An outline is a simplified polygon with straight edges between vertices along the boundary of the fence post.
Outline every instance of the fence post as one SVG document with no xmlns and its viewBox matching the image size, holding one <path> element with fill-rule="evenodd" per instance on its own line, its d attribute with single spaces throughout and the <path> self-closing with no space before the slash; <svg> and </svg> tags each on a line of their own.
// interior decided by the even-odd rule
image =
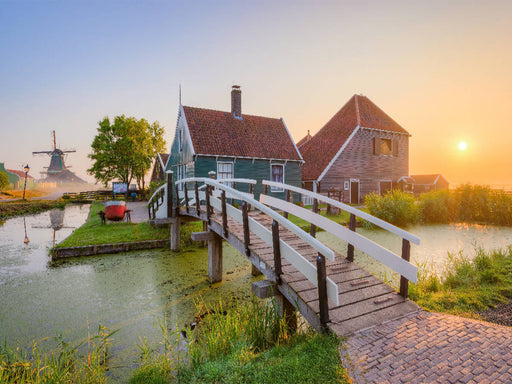
<svg viewBox="0 0 512 384">
<path fill-rule="evenodd" d="M 176 196 L 176 208 L 175 216 L 179 216 L 180 206 L 179 193 L 179 189 L 178 184 L 175 184 L 175 188 L 174 188 Z"/>
<path fill-rule="evenodd" d="M 409 240 L 403 239 L 402 244 L 402 258 L 407 261 L 409 262 L 410 260 L 410 244 Z M 404 299 L 408 297 L 408 279 L 403 276 L 401 276 L 400 281 L 400 294 Z"/>
<path fill-rule="evenodd" d="M 195 185 L 195 192 L 196 208 L 196 212 L 197 216 L 200 216 L 200 205 L 199 194 L 198 187 L 198 183 L 196 180 Z"/>
<path fill-rule="evenodd" d="M 318 213 L 318 200 L 315 198 L 313 201 L 313 206 L 312 210 L 314 213 Z M 312 237 L 316 237 L 316 225 L 312 224 L 311 223 L 310 230 L 310 234 Z"/>
<path fill-rule="evenodd" d="M 185 201 L 186 212 L 189 213 L 189 205 L 188 192 L 188 188 L 187 183 L 184 183 L 184 187 Z"/>
<path fill-rule="evenodd" d="M 223 233 L 225 238 L 229 237 L 228 236 L 228 232 L 227 215 L 226 198 L 226 194 L 225 190 L 221 190 L 221 199 L 222 215 L 222 219 Z"/>
<path fill-rule="evenodd" d="M 250 243 L 250 234 L 249 225 L 248 210 L 248 206 L 247 202 L 244 201 L 242 204 L 242 209 L 243 227 L 244 243 L 246 256 L 250 256 L 250 251 L 249 247 Z"/>
<path fill-rule="evenodd" d="M 173 171 L 166 171 L 167 181 L 167 217 L 173 217 L 173 190 L 172 185 L 173 175 Z"/>
<path fill-rule="evenodd" d="M 290 190 L 286 190 L 285 196 L 285 200 L 288 202 L 290 202 L 290 195 L 291 191 Z M 285 211 L 283 216 L 287 219 L 288 219 L 288 213 L 289 212 Z"/>
<path fill-rule="evenodd" d="M 349 243 L 348 245 L 347 252 L 347 260 L 351 262 L 355 261 L 354 260 L 354 247 L 353 245 Z M 351 231 L 355 231 L 356 225 L 356 218 L 354 214 L 350 214 L 349 228 Z"/>
<path fill-rule="evenodd" d="M 279 228 L 279 224 L 275 219 L 272 224 L 272 232 L 273 246 L 274 262 L 274 266 L 276 277 L 276 283 L 281 285 L 281 277 L 282 271 L 281 258 L 280 245 Z"/>
<path fill-rule="evenodd" d="M 206 211 L 208 225 L 210 223 L 210 219 L 212 212 L 211 213 L 210 196 L 210 185 L 207 184 L 206 189 L 205 201 L 206 207 Z"/>
<path fill-rule="evenodd" d="M 327 332 L 327 324 L 329 321 L 328 304 L 327 291 L 326 270 L 326 266 L 325 257 L 319 253 L 317 259 L 317 276 L 318 284 L 319 306 L 319 311 L 320 321 L 323 332 Z"/>
</svg>

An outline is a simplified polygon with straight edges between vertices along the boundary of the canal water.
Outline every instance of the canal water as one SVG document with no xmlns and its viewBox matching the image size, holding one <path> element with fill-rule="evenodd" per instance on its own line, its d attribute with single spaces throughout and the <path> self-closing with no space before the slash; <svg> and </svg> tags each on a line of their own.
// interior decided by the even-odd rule
<svg viewBox="0 0 512 384">
<path fill-rule="evenodd" d="M 144 335 L 150 342 L 159 340 L 159 334 L 155 327 L 156 320 L 166 316 L 169 325 L 173 328 L 192 322 L 196 309 L 194 300 L 202 296 L 207 301 L 217 301 L 219 297 L 249 298 L 252 278 L 250 263 L 231 247 L 224 245 L 224 282 L 211 285 L 207 282 L 208 268 L 207 249 L 202 249 L 176 254 L 166 250 L 155 250 L 73 259 L 53 266 L 46 252 L 52 244 L 54 236 L 57 242 L 61 241 L 86 220 L 90 206 L 68 205 L 64 211 L 53 211 L 31 216 L 10 219 L 0 226 L 0 340 L 11 346 L 17 345 L 28 348 L 33 341 L 62 332 L 65 339 L 74 343 L 87 340 L 87 321 L 94 336 L 99 324 L 113 330 L 120 329 L 113 337 L 112 348 L 113 357 L 110 361 L 112 379 L 125 382 L 127 376 L 138 360 L 137 344 Z M 24 245 L 25 229 L 30 242 Z"/>
<path fill-rule="evenodd" d="M 156 320 L 166 316 L 169 325 L 175 328 L 191 322 L 196 311 L 194 300 L 201 296 L 207 301 L 216 301 L 220 296 L 244 299 L 249 297 L 252 278 L 250 263 L 231 246 L 224 244 L 224 282 L 209 285 L 207 278 L 208 271 L 207 250 L 202 249 L 176 254 L 166 250 L 153 250 L 73 259 L 54 265 L 49 262 L 48 251 L 54 241 L 59 242 L 86 221 L 90 206 L 68 205 L 65 210 L 55 210 L 35 215 L 10 219 L 0 224 L 0 340 L 11 346 L 18 345 L 27 349 L 33 342 L 62 332 L 65 339 L 74 343 L 87 340 L 87 321 L 93 335 L 100 324 L 112 330 L 120 330 L 113 337 L 111 352 L 113 356 L 109 363 L 113 381 L 124 382 L 138 360 L 137 344 L 144 335 L 149 341 L 157 341 L 160 335 L 155 327 Z M 458 224 L 410 227 L 409 231 L 421 238 L 421 246 L 411 245 L 412 261 L 442 273 L 448 252 L 455 253 L 461 251 L 469 258 L 474 257 L 476 247 L 487 249 L 502 248 L 512 245 L 512 228 Z M 399 254 L 401 250 L 401 240 L 385 231 L 357 228 L 359 232 Z M 391 279 L 392 273 L 356 250 L 355 261 L 372 272 Z M 325 232 L 319 232 L 317 237 L 341 253 L 346 254 L 346 245 Z M 30 240 L 24 244 L 25 236 Z"/>
<path fill-rule="evenodd" d="M 406 230 L 420 238 L 420 245 L 411 244 L 411 262 L 418 266 L 420 271 L 428 273 L 434 273 L 441 276 L 445 273 L 450 254 L 456 257 L 462 256 L 472 260 L 477 254 L 478 249 L 482 249 L 488 252 L 497 249 L 505 249 L 512 246 L 512 227 L 506 227 L 462 223 L 458 224 L 428 225 L 417 225 L 406 228 Z M 401 238 L 381 229 L 374 229 L 356 228 L 357 232 L 401 256 L 402 242 Z M 398 278 L 393 271 L 362 252 L 356 249 L 354 259 L 359 264 L 369 271 L 393 283 L 398 284 Z M 317 237 L 328 245 L 342 254 L 346 254 L 347 243 L 325 232 L 319 232 Z"/>
</svg>

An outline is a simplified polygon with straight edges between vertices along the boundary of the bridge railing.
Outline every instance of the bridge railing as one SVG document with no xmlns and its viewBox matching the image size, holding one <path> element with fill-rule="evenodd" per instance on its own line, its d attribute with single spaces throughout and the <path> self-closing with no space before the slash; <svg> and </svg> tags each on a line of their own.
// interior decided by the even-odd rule
<svg viewBox="0 0 512 384">
<path fill-rule="evenodd" d="M 189 183 L 193 183 L 196 199 L 195 210 L 198 217 L 201 213 L 201 201 L 205 202 L 205 210 L 208 221 L 211 216 L 213 207 L 221 212 L 224 239 L 228 237 L 228 216 L 243 225 L 244 240 L 246 255 L 250 254 L 249 246 L 251 233 L 256 235 L 274 249 L 274 271 L 279 284 L 282 272 L 281 265 L 281 257 L 285 258 L 312 283 L 318 288 L 320 309 L 320 321 L 324 326 L 328 321 L 328 297 L 336 306 L 339 305 L 338 286 L 326 275 L 325 258 L 333 260 L 335 256 L 334 252 L 312 236 L 264 204 L 256 200 L 248 194 L 237 190 L 224 184 L 231 181 L 225 180 L 219 181 L 208 178 L 188 178 L 177 181 L 176 185 L 181 183 L 185 186 Z M 279 230 L 280 226 L 295 234 L 318 252 L 316 267 L 303 256 L 279 237 Z M 249 205 L 253 208 L 269 216 L 273 222 L 271 231 L 248 215 L 248 209 Z M 228 196 L 242 203 L 241 210 L 227 203 Z M 199 191 L 199 183 L 207 184 L 206 191 Z M 191 208 L 186 197 L 185 208 L 190 214 Z M 235 182 L 240 183 L 240 178 Z M 249 184 L 254 184 L 252 179 Z"/>
<path fill-rule="evenodd" d="M 354 247 L 356 247 L 401 275 L 400 284 L 400 293 L 404 298 L 408 296 L 408 280 L 417 283 L 417 267 L 410 263 L 410 242 L 419 245 L 420 239 L 412 234 L 367 213 L 348 205 L 319 194 L 290 185 L 269 181 L 262 181 L 265 186 L 265 193 L 260 195 L 260 202 L 284 211 L 286 218 L 290 213 L 311 223 L 311 236 L 315 236 L 316 226 L 320 227 L 348 243 L 347 259 L 352 262 L 354 258 Z M 378 244 L 355 232 L 356 216 L 361 218 L 402 238 L 402 253 L 401 257 Z M 318 203 L 325 203 L 341 209 L 350 213 L 349 229 L 319 214 L 318 213 Z M 296 192 L 313 199 L 313 211 L 298 206 L 290 202 L 290 192 Z M 282 188 L 286 191 L 286 200 L 279 199 L 266 194 L 267 185 Z"/>
</svg>

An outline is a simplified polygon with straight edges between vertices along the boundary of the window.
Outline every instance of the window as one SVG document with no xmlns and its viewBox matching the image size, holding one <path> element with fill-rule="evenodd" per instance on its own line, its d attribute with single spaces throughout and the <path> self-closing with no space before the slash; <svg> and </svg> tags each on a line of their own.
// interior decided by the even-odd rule
<svg viewBox="0 0 512 384">
<path fill-rule="evenodd" d="M 388 155 L 392 156 L 393 155 L 392 146 L 392 140 L 390 139 L 381 139 L 380 142 L 380 153 L 383 155 Z"/>
<path fill-rule="evenodd" d="M 183 150 L 182 132 L 181 128 L 178 132 L 178 138 L 179 152 L 182 152 Z"/>
<path fill-rule="evenodd" d="M 271 164 L 271 181 L 280 183 L 284 183 L 284 165 L 282 164 Z M 283 192 L 284 190 L 283 188 L 272 186 L 271 188 L 271 192 Z"/>
<path fill-rule="evenodd" d="M 234 178 L 233 162 L 218 162 L 217 165 L 217 180 L 227 179 L 231 179 Z M 223 183 L 227 186 L 231 187 L 234 185 L 231 183 Z"/>
</svg>

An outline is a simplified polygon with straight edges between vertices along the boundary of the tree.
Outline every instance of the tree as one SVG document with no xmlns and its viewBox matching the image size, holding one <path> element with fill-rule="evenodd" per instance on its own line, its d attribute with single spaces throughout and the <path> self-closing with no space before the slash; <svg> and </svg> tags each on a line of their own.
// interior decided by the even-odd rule
<svg viewBox="0 0 512 384">
<path fill-rule="evenodd" d="M 144 177 L 150 168 L 156 154 L 163 151 L 165 144 L 163 137 L 164 130 L 157 121 L 150 125 L 146 119 L 137 120 L 133 117 L 126 117 L 123 115 L 115 117 L 112 125 L 108 117 L 99 122 L 98 132 L 91 146 L 93 153 L 88 155 L 94 162 L 91 168 L 86 171 L 106 186 L 110 180 L 118 180 L 129 185 L 133 178 L 137 180 L 139 187 L 145 188 Z"/>
<path fill-rule="evenodd" d="M 3 171 L 0 171 L 0 190 L 3 190 L 7 188 L 9 184 L 9 181 L 7 173 Z"/>
</svg>

